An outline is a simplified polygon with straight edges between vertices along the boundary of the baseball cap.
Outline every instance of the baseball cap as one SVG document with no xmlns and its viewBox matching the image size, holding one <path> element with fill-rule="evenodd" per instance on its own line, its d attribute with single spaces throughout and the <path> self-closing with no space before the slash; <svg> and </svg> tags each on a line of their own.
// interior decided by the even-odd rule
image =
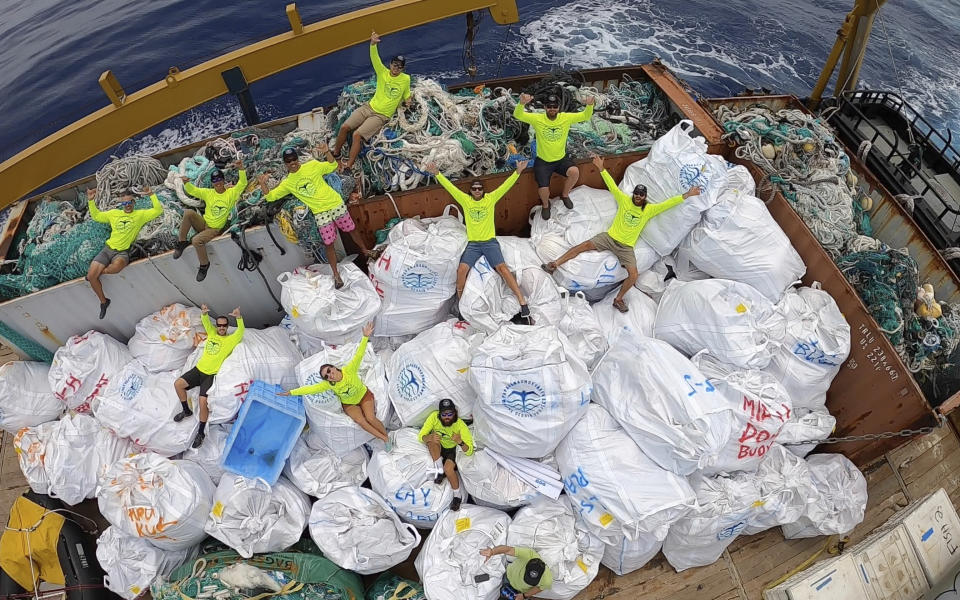
<svg viewBox="0 0 960 600">
<path fill-rule="evenodd" d="M 559 98 L 555 95 L 549 95 L 546 99 L 544 103 L 544 107 L 549 107 L 553 106 L 558 108 L 560 104 Z"/>
<path fill-rule="evenodd" d="M 290 162 L 299 158 L 297 151 L 293 148 L 285 148 L 282 153 L 282 160 L 285 162 Z"/>
<path fill-rule="evenodd" d="M 647 194 L 647 190 L 646 186 L 642 184 L 639 184 L 634 187 L 633 194 L 636 195 L 645 195 Z"/>
<path fill-rule="evenodd" d="M 398 63 L 401 67 L 405 67 L 406 58 L 402 55 L 397 55 L 392 58 L 390 62 L 393 63 Z"/>
<path fill-rule="evenodd" d="M 456 412 L 456 407 L 454 403 L 451 399 L 445 399 L 440 400 L 438 408 L 440 412 L 448 411 L 452 411 Z"/>
<path fill-rule="evenodd" d="M 225 181 L 224 173 L 219 169 L 214 169 L 211 174 L 211 182 Z"/>
<path fill-rule="evenodd" d="M 535 586 L 539 584 L 545 569 L 545 564 L 542 560 L 535 558 L 528 561 L 524 574 L 524 582 L 531 586 Z"/>
</svg>

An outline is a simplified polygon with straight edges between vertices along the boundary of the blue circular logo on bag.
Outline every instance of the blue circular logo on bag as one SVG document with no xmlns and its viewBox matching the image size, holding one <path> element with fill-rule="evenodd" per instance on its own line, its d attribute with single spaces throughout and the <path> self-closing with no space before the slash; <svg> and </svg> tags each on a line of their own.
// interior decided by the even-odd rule
<svg viewBox="0 0 960 600">
<path fill-rule="evenodd" d="M 707 171 L 705 161 L 698 164 L 687 164 L 682 166 L 680 170 L 679 177 L 681 185 L 685 188 L 696 186 L 703 188 L 709 185 L 710 177 Z"/>
<path fill-rule="evenodd" d="M 396 379 L 396 387 L 398 392 L 404 400 L 413 401 L 418 399 L 422 396 L 426 389 L 424 372 L 418 364 L 410 363 L 403 367 L 400 371 Z"/>
<path fill-rule="evenodd" d="M 132 374 L 124 380 L 121 386 L 121 396 L 126 401 L 131 401 L 139 392 L 143 384 L 143 379 L 140 375 Z"/>
<path fill-rule="evenodd" d="M 728 539 L 738 535 L 745 529 L 747 525 L 746 521 L 742 520 L 723 529 L 718 532 L 717 539 L 720 540 Z"/>
<path fill-rule="evenodd" d="M 546 396 L 544 390 L 538 383 L 528 380 L 518 380 L 507 385 L 501 395 L 501 401 L 506 408 L 516 415 L 522 417 L 531 417 L 539 415 L 543 410 L 546 404 Z"/>
<path fill-rule="evenodd" d="M 425 292 L 434 288 L 437 284 L 439 277 L 437 272 L 422 262 L 418 262 L 403 271 L 401 277 L 402 284 L 407 288 L 415 292 Z"/>
</svg>

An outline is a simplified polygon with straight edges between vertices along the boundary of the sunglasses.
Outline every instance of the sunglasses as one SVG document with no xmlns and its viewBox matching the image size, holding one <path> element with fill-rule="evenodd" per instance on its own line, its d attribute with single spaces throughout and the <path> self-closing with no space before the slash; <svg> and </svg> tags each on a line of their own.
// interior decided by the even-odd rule
<svg viewBox="0 0 960 600">
<path fill-rule="evenodd" d="M 470 190 L 471 189 L 473 191 L 483 191 L 484 188 L 481 186 L 471 186 Z"/>
<path fill-rule="evenodd" d="M 218 323 L 217 322 L 216 327 L 221 328 L 226 328 L 228 327 L 228 323 Z"/>
<path fill-rule="evenodd" d="M 455 416 L 455 412 L 442 412 L 441 411 L 440 416 L 446 418 L 451 418 Z"/>
</svg>

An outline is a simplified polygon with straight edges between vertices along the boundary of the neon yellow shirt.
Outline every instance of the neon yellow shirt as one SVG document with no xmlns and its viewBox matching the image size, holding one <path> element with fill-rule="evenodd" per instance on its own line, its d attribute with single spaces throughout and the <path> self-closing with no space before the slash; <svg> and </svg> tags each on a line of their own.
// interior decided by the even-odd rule
<svg viewBox="0 0 960 600">
<path fill-rule="evenodd" d="M 201 314 L 201 321 L 207 335 L 203 353 L 197 365 L 197 369 L 204 374 L 215 375 L 226 359 L 242 340 L 245 327 L 242 318 L 237 318 L 237 329 L 231 334 L 224 336 L 219 335 L 206 314 Z"/>
<path fill-rule="evenodd" d="M 111 225 L 111 235 L 106 241 L 106 245 L 112 249 L 118 251 L 127 251 L 136 239 L 142 226 L 146 223 L 162 214 L 163 208 L 157 196 L 151 194 L 152 208 L 135 210 L 129 213 L 121 209 L 113 209 L 99 212 L 93 200 L 88 201 L 88 208 L 91 217 L 94 221 Z"/>
<path fill-rule="evenodd" d="M 468 241 L 475 242 L 487 241 L 495 238 L 495 215 L 494 206 L 517 181 L 519 175 L 516 171 L 492 192 L 486 193 L 478 200 L 454 186 L 447 178 L 439 172 L 436 177 L 438 181 L 464 210 Z"/>
<path fill-rule="evenodd" d="M 506 571 L 506 576 L 510 585 L 519 592 L 524 593 L 535 587 L 528 584 L 524 581 L 524 575 L 526 570 L 526 566 L 529 561 L 535 558 L 543 560 L 541 556 L 531 548 L 514 547 L 515 560 L 508 565 Z M 537 587 L 543 590 L 548 590 L 552 585 L 553 581 L 553 577 L 549 567 L 545 567 L 543 574 Z"/>
<path fill-rule="evenodd" d="M 273 202 L 289 194 L 293 195 L 307 206 L 314 214 L 335 209 L 343 204 L 343 199 L 340 194 L 326 183 L 322 176 L 334 172 L 337 168 L 336 161 L 324 162 L 316 160 L 311 160 L 302 164 L 296 172 L 288 174 L 277 187 L 270 191 L 265 197 L 267 202 Z"/>
<path fill-rule="evenodd" d="M 620 190 L 606 169 L 601 172 L 602 178 L 618 203 L 618 211 L 611 226 L 608 231 L 608 235 L 616 241 L 624 245 L 633 247 L 646 224 L 650 219 L 659 214 L 682 203 L 684 199 L 682 195 L 677 195 L 659 203 L 649 203 L 643 208 L 638 207 L 634 204 L 631 196 L 626 194 Z"/>
<path fill-rule="evenodd" d="M 593 105 L 587 105 L 583 111 L 572 113 L 559 112 L 555 120 L 550 120 L 545 113 L 531 113 L 525 111 L 524 105 L 517 103 L 514 112 L 514 117 L 518 120 L 532 125 L 536 135 L 537 157 L 544 161 L 553 162 L 563 159 L 566 154 L 566 144 L 570 126 L 574 123 L 583 122 L 589 120 L 593 113 Z"/>
<path fill-rule="evenodd" d="M 225 190 L 222 194 L 217 192 L 214 188 L 199 188 L 188 182 L 184 184 L 184 188 L 187 193 L 203 201 L 205 205 L 203 217 L 208 227 L 215 229 L 222 229 L 228 220 L 231 211 L 247 185 L 246 170 L 240 170 L 237 184 Z"/>
<path fill-rule="evenodd" d="M 318 383 L 297 388 L 289 391 L 290 395 L 305 395 L 318 394 L 331 389 L 344 405 L 355 405 L 360 403 L 368 389 L 357 374 L 368 343 L 368 338 L 364 335 L 354 356 L 349 363 L 340 369 L 343 375 L 339 382 L 331 383 L 325 380 Z"/>
<path fill-rule="evenodd" d="M 401 101 L 405 101 L 410 98 L 410 75 L 402 73 L 396 77 L 392 76 L 389 69 L 381 62 L 376 45 L 370 45 L 370 57 L 377 79 L 375 94 L 369 102 L 370 107 L 376 112 L 388 118 L 392 117 L 396 111 Z"/>
<path fill-rule="evenodd" d="M 426 436 L 435 432 L 440 434 L 441 441 L 441 447 L 449 449 L 457 447 L 457 443 L 453 441 L 452 436 L 456 433 L 460 434 L 462 441 L 467 444 L 468 448 L 464 453 L 471 456 L 474 452 L 474 444 L 469 429 L 462 419 L 458 419 L 450 426 L 444 426 L 439 417 L 439 411 L 433 411 L 427 419 L 419 433 L 418 439 L 423 441 Z"/>
</svg>

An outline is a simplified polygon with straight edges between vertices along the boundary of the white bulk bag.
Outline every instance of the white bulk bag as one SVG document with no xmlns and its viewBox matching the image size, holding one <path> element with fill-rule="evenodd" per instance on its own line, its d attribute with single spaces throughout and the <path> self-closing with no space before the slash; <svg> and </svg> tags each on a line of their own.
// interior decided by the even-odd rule
<svg viewBox="0 0 960 600">
<path fill-rule="evenodd" d="M 125 534 L 115 527 L 109 525 L 97 539 L 96 558 L 105 573 L 104 583 L 107 588 L 126 600 L 133 600 L 149 587 L 158 578 L 166 578 L 179 566 L 193 559 L 197 553 L 197 547 L 178 550 L 162 550 L 143 539 Z"/>
<path fill-rule="evenodd" d="M 817 445 L 816 441 L 807 444 L 787 445 L 789 443 L 824 439 L 830 436 L 836 425 L 836 420 L 825 407 L 810 409 L 801 407 L 794 410 L 789 420 L 784 424 L 778 437 L 778 443 L 785 444 L 786 449 L 800 457 L 804 457 L 812 451 Z"/>
<path fill-rule="evenodd" d="M 402 523 L 397 515 L 381 496 L 372 490 L 349 485 L 335 491 L 314 502 L 309 519 L 309 529 L 311 537 L 326 557 L 342 568 L 351 570 L 364 575 L 379 573 L 395 566 L 408 558 L 412 550 L 420 544 L 421 537 L 416 528 L 409 524 Z"/>
<path fill-rule="evenodd" d="M 302 356 L 283 328 L 276 326 L 263 329 L 246 328 L 243 339 L 223 362 L 208 392 L 209 423 L 223 423 L 233 420 L 239 410 L 251 383 L 257 379 L 269 384 L 278 384 L 288 390 L 297 384 L 295 369 Z M 188 359 L 182 372 L 185 372 L 196 365 L 202 355 L 203 347 L 202 343 Z"/>
<path fill-rule="evenodd" d="M 64 346 L 56 350 L 48 375 L 49 385 L 53 392 L 68 408 L 78 412 L 89 412 L 91 401 L 100 394 L 114 375 L 133 358 L 126 346 L 106 334 L 91 330 L 84 334 L 70 337 Z"/>
<path fill-rule="evenodd" d="M 226 471 L 222 477 L 214 495 L 214 501 L 204 528 L 206 532 L 234 549 L 244 558 L 249 558 L 256 553 L 280 552 L 295 544 L 300 538 L 307 525 L 310 509 L 310 502 L 306 495 L 281 476 L 272 486 L 260 479 L 249 479 Z"/>
<path fill-rule="evenodd" d="M 18 458 L 19 466 L 31 489 L 38 494 L 48 494 L 50 487 L 50 481 L 45 466 L 45 458 L 47 442 L 59 427 L 59 421 L 51 421 L 32 427 L 27 427 L 18 431 L 13 440 L 14 450 Z"/>
<path fill-rule="evenodd" d="M 735 366 L 761 369 L 766 367 L 784 334 L 784 318 L 767 298 L 747 284 L 721 279 L 710 279 L 698 281 L 684 282 L 673 280 L 659 301 L 654 331 L 655 338 L 665 340 L 689 357 L 704 349 Z"/>
<path fill-rule="evenodd" d="M 850 531 L 863 520 L 868 497 L 866 481 L 863 475 L 851 461 L 839 454 L 814 454 L 806 459 L 813 481 L 818 493 L 813 501 L 807 503 L 803 516 L 793 523 L 782 525 L 783 534 L 786 539 L 813 537 L 821 535 L 844 534 Z"/>
<path fill-rule="evenodd" d="M 385 247 L 377 260 L 370 263 L 369 272 L 374 287 L 382 298 L 382 307 L 376 318 L 376 330 L 379 335 L 392 336 L 418 333 L 444 320 L 449 313 L 456 291 L 456 280 L 459 261 L 467 243 L 465 226 L 456 217 L 447 216 L 446 210 L 444 216 L 424 219 L 418 217 L 405 219 L 390 229 Z"/>
<path fill-rule="evenodd" d="M 789 290 L 777 306 L 777 311 L 785 316 L 787 332 L 774 352 L 770 363 L 765 369 L 783 383 L 796 406 L 811 409 L 822 408 L 826 400 L 826 393 L 833 379 L 850 353 L 850 328 L 833 298 L 826 292 L 816 287 L 803 287 L 796 290 Z"/>
<path fill-rule="evenodd" d="M 128 440 L 119 438 L 90 415 L 69 413 L 60 420 L 46 444 L 44 463 L 50 485 L 48 494 L 59 499 L 67 505 L 76 505 L 85 499 L 94 497 L 100 476 L 116 461 L 132 453 L 135 447 Z"/>
<path fill-rule="evenodd" d="M 174 384 L 180 374 L 175 371 L 151 373 L 137 360 L 132 360 L 113 378 L 104 391 L 92 404 L 92 410 L 98 421 L 121 437 L 128 438 L 140 447 L 167 457 L 181 453 L 190 447 L 197 431 L 199 422 L 196 414 L 177 423 L 173 419 L 182 409 Z"/>
<path fill-rule="evenodd" d="M 0 429 L 12 434 L 25 427 L 30 427 L 59 418 L 64 410 L 64 404 L 53 394 L 48 379 L 49 365 L 39 362 L 13 361 L 0 366 Z"/>
<path fill-rule="evenodd" d="M 215 486 L 200 466 L 190 461 L 170 460 L 153 453 L 142 453 L 117 461 L 110 466 L 102 477 L 96 493 L 100 512 L 111 524 L 126 534 L 143 538 L 161 549 L 180 550 L 194 546 L 206 537 L 204 526 L 213 503 Z"/>
<path fill-rule="evenodd" d="M 419 334 L 412 340 L 401 345 L 392 355 L 386 365 L 387 389 L 391 403 L 401 423 L 405 426 L 422 426 L 431 412 L 436 410 L 440 400 L 446 398 L 453 400 L 461 417 L 471 418 L 477 394 L 470 385 L 468 371 L 474 349 L 484 337 L 466 322 L 452 319 L 438 324 Z"/>
<path fill-rule="evenodd" d="M 808 465 L 802 458 L 791 453 L 778 443 L 774 445 L 760 463 L 755 475 L 762 497 L 761 504 L 753 515 L 743 534 L 750 535 L 778 525 L 794 523 L 804 514 L 807 505 L 817 499 L 818 493 Z"/>
<path fill-rule="evenodd" d="M 701 270 L 714 277 L 749 283 L 772 302 L 778 302 L 786 289 L 803 276 L 806 270 L 805 264 L 789 240 L 760 199 L 736 190 L 730 190 L 721 195 L 718 203 L 705 212 L 702 220 L 683 241 L 678 249 L 678 260 L 690 260 Z"/>
<path fill-rule="evenodd" d="M 476 504 L 506 510 L 528 504 L 540 495 L 536 488 L 502 465 L 482 448 L 478 448 L 471 456 L 459 451 L 456 462 L 461 483 Z"/>
<path fill-rule="evenodd" d="M 623 535 L 613 537 L 611 541 L 606 541 L 604 545 L 604 553 L 600 563 L 617 575 L 623 575 L 642 568 L 660 552 L 662 545 L 662 541 L 652 534 L 641 534 L 634 540 L 629 540 Z"/>
<path fill-rule="evenodd" d="M 291 318 L 289 315 L 284 315 L 279 326 L 283 328 L 300 351 L 303 356 L 309 356 L 320 350 L 324 344 L 323 340 L 299 330 L 295 327 Z"/>
<path fill-rule="evenodd" d="M 719 191 L 719 196 L 732 190 L 736 190 L 744 194 L 753 196 L 756 195 L 756 183 L 749 171 L 744 165 L 734 165 L 731 163 L 727 163 L 728 168 L 726 174 L 726 179 Z"/>
<path fill-rule="evenodd" d="M 134 335 L 129 340 L 128 347 L 133 357 L 141 362 L 150 372 L 161 372 L 179 369 L 193 350 L 206 336 L 201 321 L 201 310 L 195 307 L 186 307 L 178 302 L 164 307 L 160 310 L 145 317 L 137 323 Z"/>
<path fill-rule="evenodd" d="M 619 291 L 618 287 L 592 306 L 609 344 L 612 343 L 622 329 L 641 336 L 652 337 L 657 308 L 657 302 L 638 289 L 631 288 L 625 293 L 624 300 L 629 309 L 627 313 L 622 313 L 612 305 Z"/>
<path fill-rule="evenodd" d="M 538 458 L 550 454 L 584 412 L 591 396 L 592 383 L 585 364 L 573 351 L 570 343 L 556 327 L 547 325 L 525 326 L 505 325 L 487 338 L 476 350 L 469 370 L 470 378 L 479 400 L 474 411 L 474 437 L 477 443 L 511 456 Z"/>
<path fill-rule="evenodd" d="M 564 334 L 572 346 L 573 351 L 586 365 L 588 369 L 592 369 L 608 347 L 607 337 L 602 324 L 596 313 L 582 292 L 562 294 L 562 299 L 564 310 L 563 316 L 557 326 L 560 332 Z"/>
<path fill-rule="evenodd" d="M 318 394 L 302 395 L 308 426 L 307 438 L 314 446 L 328 448 L 341 455 L 351 452 L 374 438 L 356 423 L 343 411 L 342 404 L 331 388 Z M 341 368 L 352 360 L 359 346 L 360 337 L 350 342 L 337 346 L 325 345 L 316 353 L 295 365 L 296 381 L 297 386 L 313 385 L 321 382 L 320 369 L 325 364 L 331 364 Z M 385 387 L 384 367 L 369 341 L 357 373 L 362 381 L 373 395 L 376 415 L 386 426 L 390 419 L 391 408 Z"/>
<path fill-rule="evenodd" d="M 599 538 L 588 531 L 587 525 L 577 518 L 579 506 L 575 508 L 569 496 L 562 496 L 556 501 L 541 495 L 529 505 L 522 508 L 515 514 L 508 530 L 507 546 L 532 548 L 540 555 L 553 576 L 553 584 L 550 589 L 539 593 L 537 597 L 556 600 L 569 600 L 586 587 L 596 577 L 604 551 L 604 544 Z"/>
<path fill-rule="evenodd" d="M 694 364 L 665 342 L 624 331 L 612 344 L 609 351 L 594 370 L 593 377 L 595 387 L 593 399 L 607 410 L 646 455 L 661 467 L 680 475 L 685 475 L 713 464 L 738 430 L 738 417 L 735 410 L 739 396 L 729 397 L 729 391 L 712 385 Z"/>
<path fill-rule="evenodd" d="M 281 303 L 297 330 L 321 339 L 329 344 L 341 344 L 358 339 L 365 324 L 375 318 L 381 306 L 380 297 L 367 276 L 353 263 L 340 263 L 337 268 L 344 284 L 339 290 L 334 288 L 334 281 L 331 266 L 324 264 L 316 264 L 280 274 L 277 279 L 281 285 Z"/>
<path fill-rule="evenodd" d="M 615 543 L 622 535 L 631 541 L 649 533 L 662 540 L 671 524 L 689 511 L 695 505 L 695 496 L 685 479 L 661 468 L 647 457 L 605 409 L 590 403 L 587 412 L 558 446 L 556 455 L 566 492 L 573 500 L 590 531 L 605 541 Z"/>
<path fill-rule="evenodd" d="M 690 476 L 690 483 L 696 493 L 696 507 L 688 514 L 671 525 L 670 530 L 663 542 L 663 554 L 678 573 L 689 568 L 708 565 L 717 561 L 727 546 L 748 526 L 761 503 L 761 492 L 754 474 L 738 473 L 731 476 L 721 475 L 710 477 L 698 473 Z"/>
<path fill-rule="evenodd" d="M 361 485 L 367 478 L 367 466 L 369 458 L 365 448 L 360 447 L 340 455 L 329 449 L 322 447 L 312 448 L 302 436 L 296 442 L 284 468 L 283 473 L 293 484 L 306 494 L 318 498 L 322 498 L 334 491 L 345 487 Z"/>
<path fill-rule="evenodd" d="M 429 600 L 497 600 L 506 568 L 506 559 L 502 554 L 486 560 L 479 550 L 506 544 L 507 533 L 511 520 L 507 514 L 492 508 L 464 504 L 458 512 L 445 511 L 424 543 L 414 563 L 423 585 L 424 593 Z M 477 576 L 486 575 L 480 583 L 476 582 Z"/>
<path fill-rule="evenodd" d="M 646 185 L 649 202 L 658 203 L 685 192 L 693 186 L 700 186 L 700 195 L 687 198 L 682 204 L 659 214 L 648 222 L 639 237 L 662 256 L 671 253 L 700 220 L 701 213 L 715 204 L 726 183 L 727 171 L 726 161 L 720 157 L 708 154 L 706 141 L 701 137 L 690 137 L 694 127 L 691 121 L 683 120 L 654 142 L 646 157 L 628 166 L 619 185 L 620 190 L 629 195 L 637 184 Z"/>
<path fill-rule="evenodd" d="M 201 466 L 215 485 L 219 483 L 225 471 L 221 464 L 222 454 L 233 424 L 216 424 L 207 426 L 205 430 L 205 439 L 199 448 L 188 447 L 183 453 L 181 458 L 195 463 Z"/>
<path fill-rule="evenodd" d="M 374 450 L 368 465 L 368 473 L 372 489 L 381 495 L 403 520 L 420 528 L 432 528 L 441 514 L 447 510 L 453 497 L 453 491 L 446 477 L 440 484 L 433 483 L 437 473 L 427 447 L 418 438 L 418 431 L 405 427 L 393 433 L 393 448 L 388 452 L 381 446 Z"/>
<path fill-rule="evenodd" d="M 733 399 L 732 409 L 736 418 L 735 432 L 713 463 L 703 468 L 703 472 L 708 475 L 723 472 L 731 473 L 737 471 L 753 472 L 774 444 L 782 427 L 789 419 L 792 413 L 792 405 L 785 389 L 773 376 L 760 370 L 738 368 L 724 363 L 706 352 L 700 352 L 690 360 L 725 397 Z"/>
<path fill-rule="evenodd" d="M 516 272 L 529 268 L 539 267 L 543 262 L 538 255 L 532 239 L 513 236 L 497 236 L 496 238 L 499 244 L 506 264 L 512 272 Z"/>
<path fill-rule="evenodd" d="M 519 301 L 500 275 L 489 264 L 485 257 L 481 257 L 473 266 L 469 272 L 459 305 L 460 311 L 464 319 L 474 326 L 487 333 L 492 333 L 520 312 Z M 513 272 L 518 285 L 523 293 L 532 317 L 537 324 L 558 324 L 563 314 L 559 288 L 547 273 L 537 266 Z"/>
</svg>

